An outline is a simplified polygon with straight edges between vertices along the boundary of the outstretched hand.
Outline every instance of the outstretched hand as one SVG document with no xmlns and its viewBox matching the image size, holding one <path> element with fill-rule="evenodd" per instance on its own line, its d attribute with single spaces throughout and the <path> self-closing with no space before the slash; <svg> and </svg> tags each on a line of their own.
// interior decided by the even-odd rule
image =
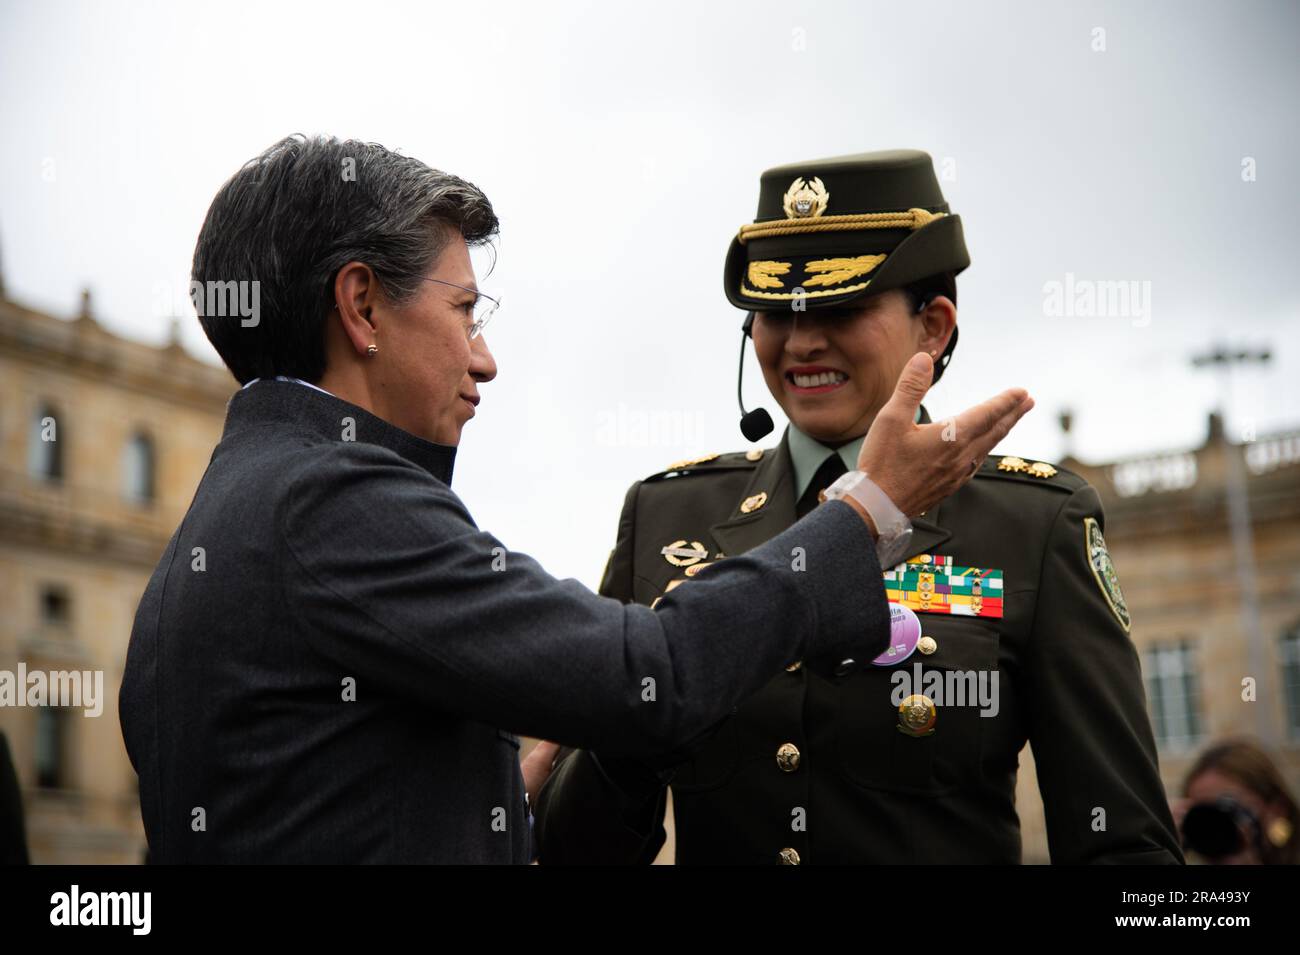
<svg viewBox="0 0 1300 955">
<path fill-rule="evenodd" d="M 914 416 L 932 381 L 933 365 L 930 356 L 923 352 L 913 356 L 901 372 L 895 391 L 873 422 L 859 456 L 858 465 L 907 517 L 918 516 L 960 488 L 978 469 L 987 455 L 1035 404 L 1023 388 L 1011 388 L 945 422 L 917 425 Z"/>
</svg>

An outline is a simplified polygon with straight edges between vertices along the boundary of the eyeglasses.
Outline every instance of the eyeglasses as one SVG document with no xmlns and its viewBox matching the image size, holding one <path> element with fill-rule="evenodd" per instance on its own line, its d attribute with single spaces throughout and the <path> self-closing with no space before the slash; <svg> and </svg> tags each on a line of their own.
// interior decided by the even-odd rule
<svg viewBox="0 0 1300 955">
<path fill-rule="evenodd" d="M 483 329 L 500 307 L 501 301 L 501 295 L 494 298 L 475 289 L 442 280 L 422 277 L 422 280 L 445 285 L 472 293 L 477 296 L 473 305 L 474 320 L 469 329 L 468 334 L 469 339 L 475 339 L 480 335 Z"/>
</svg>

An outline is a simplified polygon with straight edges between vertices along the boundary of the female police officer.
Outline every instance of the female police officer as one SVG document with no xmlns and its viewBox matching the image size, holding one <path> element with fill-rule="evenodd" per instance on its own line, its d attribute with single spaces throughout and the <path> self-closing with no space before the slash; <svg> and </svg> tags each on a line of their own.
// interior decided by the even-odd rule
<svg viewBox="0 0 1300 955">
<path fill-rule="evenodd" d="M 972 481 L 918 519 L 901 565 L 885 574 L 896 623 L 894 646 L 871 666 L 820 677 L 795 661 L 698 744 L 672 778 L 678 863 L 1007 863 L 1020 861 L 1020 832 L 1014 802 L 1018 755 L 1028 740 L 1033 746 L 1053 862 L 1179 863 L 1182 858 L 1158 772 L 1127 608 L 1104 545 L 1099 497 L 1082 479 L 1049 465 L 1009 456 L 986 460 Z M 647 604 L 723 560 L 772 538 L 817 504 L 820 491 L 847 470 L 908 357 L 920 350 L 936 356 L 936 382 L 957 344 L 955 275 L 969 264 L 959 218 L 949 214 L 927 153 L 902 150 L 799 163 L 763 173 L 756 221 L 741 228 L 726 259 L 725 291 L 732 304 L 751 313 L 745 324 L 769 389 L 792 423 L 777 448 L 679 462 L 631 487 L 601 592 Z M 664 779 L 634 763 L 579 750 L 564 754 L 538 800 L 537 829 L 543 863 L 651 861 L 663 842 Z M 751 440 L 755 414 L 741 423 Z"/>
</svg>

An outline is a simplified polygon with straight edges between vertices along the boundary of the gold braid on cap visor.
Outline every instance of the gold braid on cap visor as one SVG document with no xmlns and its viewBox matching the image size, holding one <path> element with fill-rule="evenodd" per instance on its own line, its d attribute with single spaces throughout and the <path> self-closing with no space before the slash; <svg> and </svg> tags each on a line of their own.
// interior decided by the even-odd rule
<svg viewBox="0 0 1300 955">
<path fill-rule="evenodd" d="M 946 215 L 914 207 L 904 212 L 887 212 L 765 221 L 743 225 L 736 236 L 742 245 L 751 239 L 840 231 L 858 231 L 868 229 L 906 229 L 914 231 Z M 802 297 L 817 297 L 847 294 L 865 289 L 871 281 L 838 288 L 826 288 L 798 293 L 758 291 L 759 288 L 781 288 L 784 284 L 778 276 L 788 274 L 791 263 L 771 261 L 750 261 L 747 271 L 750 289 L 742 278 L 740 294 L 747 297 L 780 300 L 793 299 L 798 294 Z M 849 280 L 873 271 L 888 255 L 887 254 L 817 260 L 805 264 L 809 276 L 802 286 L 826 285 Z"/>
<path fill-rule="evenodd" d="M 890 229 L 905 228 L 914 231 L 947 214 L 933 213 L 921 208 L 914 208 L 903 212 L 889 212 L 815 217 L 806 219 L 794 219 L 772 220 L 742 225 L 736 238 L 742 245 L 752 239 L 837 231 L 854 231 L 866 229 Z"/>
</svg>

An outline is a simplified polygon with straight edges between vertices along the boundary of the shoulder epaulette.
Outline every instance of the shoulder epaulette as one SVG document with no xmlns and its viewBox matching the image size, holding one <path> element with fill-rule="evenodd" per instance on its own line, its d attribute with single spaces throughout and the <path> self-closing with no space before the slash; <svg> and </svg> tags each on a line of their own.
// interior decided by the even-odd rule
<svg viewBox="0 0 1300 955">
<path fill-rule="evenodd" d="M 1085 485 L 1086 481 L 1074 473 L 1046 462 L 1030 461 L 1014 455 L 999 456 L 989 456 L 975 476 L 1012 479 L 1024 483 L 1035 484 L 1072 492 Z"/>
<path fill-rule="evenodd" d="M 696 458 L 674 462 L 661 471 L 647 477 L 645 481 L 653 481 L 671 477 L 745 469 L 753 469 L 764 456 L 765 452 L 761 448 L 745 452 L 715 453 Z"/>
</svg>

